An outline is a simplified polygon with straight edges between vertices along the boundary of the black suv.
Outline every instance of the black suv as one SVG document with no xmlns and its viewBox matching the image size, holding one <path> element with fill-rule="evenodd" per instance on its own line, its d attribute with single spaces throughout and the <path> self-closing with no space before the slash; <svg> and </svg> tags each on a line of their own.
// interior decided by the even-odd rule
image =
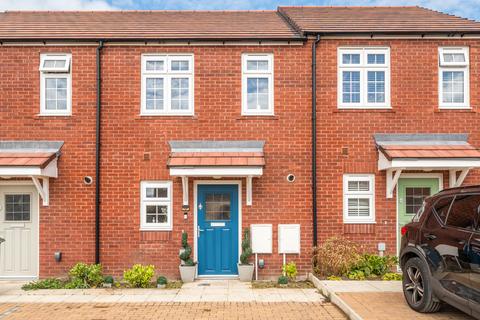
<svg viewBox="0 0 480 320">
<path fill-rule="evenodd" d="M 401 229 L 402 236 L 400 256 L 400 264 L 403 271 L 403 290 L 406 300 L 411 308 L 420 312 L 437 312 L 442 302 L 447 303 L 475 317 L 480 319 L 480 186 L 465 187 L 446 189 L 425 200 L 423 205 L 411 222 Z"/>
</svg>

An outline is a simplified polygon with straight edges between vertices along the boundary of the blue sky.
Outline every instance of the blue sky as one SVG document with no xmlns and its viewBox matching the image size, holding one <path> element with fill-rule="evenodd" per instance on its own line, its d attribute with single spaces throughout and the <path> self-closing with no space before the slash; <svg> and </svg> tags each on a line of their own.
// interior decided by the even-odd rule
<svg viewBox="0 0 480 320">
<path fill-rule="evenodd" d="M 194 10 L 243 10 L 274 9 L 279 5 L 396 5 L 418 5 L 445 12 L 480 21 L 480 0 L 229 0 L 231 1 L 221 0 L 0 0 L 0 10 L 113 10 L 117 9 L 134 10 L 187 10 L 185 9 Z"/>
</svg>

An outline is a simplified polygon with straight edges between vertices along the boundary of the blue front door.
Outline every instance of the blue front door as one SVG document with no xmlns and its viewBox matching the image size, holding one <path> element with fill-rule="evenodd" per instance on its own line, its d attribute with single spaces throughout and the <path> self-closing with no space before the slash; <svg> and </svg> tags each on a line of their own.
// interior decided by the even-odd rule
<svg viewBox="0 0 480 320">
<path fill-rule="evenodd" d="M 238 256 L 238 185 L 198 185 L 198 197 L 197 201 L 198 223 L 198 275 L 233 275 L 238 274 L 237 268 Z"/>
</svg>

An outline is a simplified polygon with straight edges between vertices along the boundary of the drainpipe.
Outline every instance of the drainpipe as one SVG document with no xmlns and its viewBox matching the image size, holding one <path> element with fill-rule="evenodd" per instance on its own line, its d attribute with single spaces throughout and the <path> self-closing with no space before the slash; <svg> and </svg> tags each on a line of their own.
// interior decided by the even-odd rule
<svg viewBox="0 0 480 320">
<path fill-rule="evenodd" d="M 95 263 L 98 264 L 100 263 L 100 155 L 101 145 L 100 141 L 101 137 L 101 51 L 105 42 L 102 39 L 96 49 L 96 74 L 97 72 L 96 83 L 97 88 L 96 97 L 96 133 L 95 156 L 95 175 L 96 179 L 95 188 Z"/>
<path fill-rule="evenodd" d="M 317 140 L 316 117 L 316 100 L 317 96 L 316 93 L 317 89 L 316 84 L 316 52 L 317 46 L 320 41 L 320 36 L 318 33 L 315 40 L 312 44 L 312 202 L 313 236 L 313 246 L 316 247 L 318 243 L 317 234 L 317 168 L 316 164 L 317 158 Z"/>
</svg>

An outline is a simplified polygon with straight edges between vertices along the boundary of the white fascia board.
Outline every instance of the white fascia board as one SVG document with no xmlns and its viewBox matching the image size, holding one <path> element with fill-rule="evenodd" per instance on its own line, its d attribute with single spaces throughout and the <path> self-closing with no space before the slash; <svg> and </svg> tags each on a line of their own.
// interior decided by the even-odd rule
<svg viewBox="0 0 480 320">
<path fill-rule="evenodd" d="M 170 176 L 179 176 L 202 177 L 227 177 L 262 176 L 263 174 L 263 167 L 174 167 L 170 169 Z"/>
<path fill-rule="evenodd" d="M 57 159 L 53 159 L 45 168 L 41 168 L 38 166 L 0 166 L 0 177 L 30 177 L 34 176 L 39 177 L 48 177 L 57 178 L 58 176 L 57 163 Z"/>
<path fill-rule="evenodd" d="M 421 159 L 423 158 L 410 159 L 400 158 L 389 160 L 382 154 L 384 153 L 379 152 L 378 168 L 379 170 L 396 169 L 421 170 L 429 169 L 446 170 L 454 168 L 471 168 L 480 167 L 480 159 L 470 159 L 466 158 L 460 159 L 459 158 L 453 159 L 442 158 L 434 159 Z"/>
</svg>

